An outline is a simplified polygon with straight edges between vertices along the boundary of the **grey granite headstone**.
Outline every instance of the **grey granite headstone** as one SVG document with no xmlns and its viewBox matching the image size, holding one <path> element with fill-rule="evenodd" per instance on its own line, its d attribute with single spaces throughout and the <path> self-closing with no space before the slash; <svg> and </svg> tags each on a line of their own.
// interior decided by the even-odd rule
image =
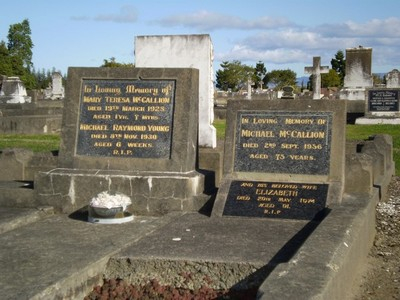
<svg viewBox="0 0 400 300">
<path fill-rule="evenodd" d="M 218 192 L 212 216 L 232 216 L 293 219 L 311 219 L 329 204 L 341 202 L 344 182 L 346 103 L 338 100 L 323 100 L 319 101 L 307 100 L 297 101 L 285 100 L 267 101 L 233 101 L 228 103 L 224 163 L 224 179 Z"/>
<path fill-rule="evenodd" d="M 121 193 L 131 196 L 133 212 L 143 214 L 161 214 L 175 210 L 189 210 L 198 209 L 203 203 L 198 203 L 204 189 L 204 175 L 196 171 L 198 116 L 198 70 L 191 69 L 121 68 L 69 68 L 68 77 L 68 86 L 64 110 L 58 168 L 48 173 L 39 173 L 35 188 L 40 203 L 49 203 L 65 211 L 71 211 L 87 204 L 91 198 L 104 191 Z"/>
</svg>

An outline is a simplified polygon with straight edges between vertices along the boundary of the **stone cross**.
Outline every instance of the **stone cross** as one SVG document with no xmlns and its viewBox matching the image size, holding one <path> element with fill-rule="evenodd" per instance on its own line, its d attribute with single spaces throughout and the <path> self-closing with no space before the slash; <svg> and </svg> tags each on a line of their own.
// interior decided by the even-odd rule
<svg viewBox="0 0 400 300">
<path fill-rule="evenodd" d="M 305 73 L 314 75 L 313 76 L 313 100 L 317 100 L 321 99 L 321 74 L 330 72 L 329 71 L 329 66 L 321 66 L 320 64 L 321 58 L 319 57 L 313 57 L 313 66 L 311 67 L 305 67 Z"/>
</svg>

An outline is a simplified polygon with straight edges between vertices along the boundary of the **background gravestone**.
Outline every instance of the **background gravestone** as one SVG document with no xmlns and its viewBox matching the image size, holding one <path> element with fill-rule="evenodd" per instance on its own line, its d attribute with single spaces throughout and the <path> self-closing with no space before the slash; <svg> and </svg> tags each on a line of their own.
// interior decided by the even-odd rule
<svg viewBox="0 0 400 300">
<path fill-rule="evenodd" d="M 346 105 L 343 101 L 333 100 L 312 101 L 308 100 L 301 101 L 279 100 L 267 103 L 261 99 L 260 101 L 232 101 L 228 103 L 224 163 L 224 178 L 218 193 L 213 211 L 213 216 L 234 216 L 303 219 L 311 219 L 329 203 L 341 203 L 344 181 Z"/>
<path fill-rule="evenodd" d="M 91 198 L 104 191 L 122 193 L 131 196 L 133 212 L 143 214 L 161 214 L 175 210 L 190 210 L 197 209 L 203 204 L 204 176 L 196 171 L 197 146 L 198 86 L 198 70 L 192 69 L 93 68 L 68 68 L 68 85 L 64 110 L 58 168 L 46 173 L 39 173 L 35 182 L 35 191 L 38 202 L 54 206 L 65 212 L 70 212 L 87 205 Z"/>
<path fill-rule="evenodd" d="M 165 67 L 180 68 L 194 68 L 199 69 L 199 118 L 198 122 L 199 126 L 199 146 L 204 147 L 215 148 L 217 144 L 216 139 L 216 130 L 212 123 L 214 119 L 214 104 L 213 61 L 213 46 L 210 36 L 205 34 L 200 34 L 196 35 L 170 35 L 148 36 L 139 36 L 135 37 L 135 66 L 140 67 L 167 68 Z"/>
</svg>

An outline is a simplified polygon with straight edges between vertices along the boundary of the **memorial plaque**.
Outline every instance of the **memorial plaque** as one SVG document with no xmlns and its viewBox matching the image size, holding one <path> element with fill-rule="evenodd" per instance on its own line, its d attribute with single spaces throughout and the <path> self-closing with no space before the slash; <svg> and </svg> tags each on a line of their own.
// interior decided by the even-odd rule
<svg viewBox="0 0 400 300">
<path fill-rule="evenodd" d="M 369 90 L 368 97 L 368 108 L 370 112 L 399 112 L 399 90 Z"/>
<path fill-rule="evenodd" d="M 332 113 L 328 112 L 314 113 L 300 112 L 282 112 L 238 111 L 236 131 L 234 165 L 234 171 L 241 172 L 284 173 L 321 175 L 329 173 L 332 120 Z"/>
<path fill-rule="evenodd" d="M 171 152 L 174 105 L 175 82 L 171 80 L 135 80 L 113 79 L 83 79 L 81 88 L 79 117 L 76 154 L 80 155 L 91 156 L 140 158 L 170 158 Z"/>
<path fill-rule="evenodd" d="M 224 216 L 238 216 L 268 218 L 278 218 L 291 219 L 310 220 L 314 218 L 316 214 L 325 208 L 328 190 L 328 184 L 302 183 L 276 182 L 244 181 L 232 181 L 229 190 L 223 212 Z"/>
</svg>

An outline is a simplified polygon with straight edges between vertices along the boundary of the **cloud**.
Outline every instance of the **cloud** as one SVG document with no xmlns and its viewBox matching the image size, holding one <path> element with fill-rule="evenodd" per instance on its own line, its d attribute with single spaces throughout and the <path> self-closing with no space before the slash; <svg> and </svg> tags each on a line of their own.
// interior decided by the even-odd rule
<svg viewBox="0 0 400 300">
<path fill-rule="evenodd" d="M 152 24 L 157 24 L 162 26 L 173 27 L 177 26 L 194 28 L 200 30 L 212 31 L 224 29 L 237 29 L 241 30 L 262 29 L 270 29 L 290 26 L 294 25 L 286 19 L 267 16 L 252 20 L 246 20 L 236 16 L 232 16 L 206 11 L 199 11 L 191 14 L 182 15 L 174 15 L 157 21 L 153 21 Z"/>
<path fill-rule="evenodd" d="M 92 20 L 102 22 L 128 23 L 133 23 L 137 22 L 138 18 L 138 14 L 135 7 L 128 5 L 124 5 L 126 6 L 121 7 L 120 12 L 117 14 L 104 14 L 98 15 L 92 18 L 91 17 L 81 16 L 75 16 L 71 17 L 72 20 L 79 21 L 83 21 Z"/>
</svg>

